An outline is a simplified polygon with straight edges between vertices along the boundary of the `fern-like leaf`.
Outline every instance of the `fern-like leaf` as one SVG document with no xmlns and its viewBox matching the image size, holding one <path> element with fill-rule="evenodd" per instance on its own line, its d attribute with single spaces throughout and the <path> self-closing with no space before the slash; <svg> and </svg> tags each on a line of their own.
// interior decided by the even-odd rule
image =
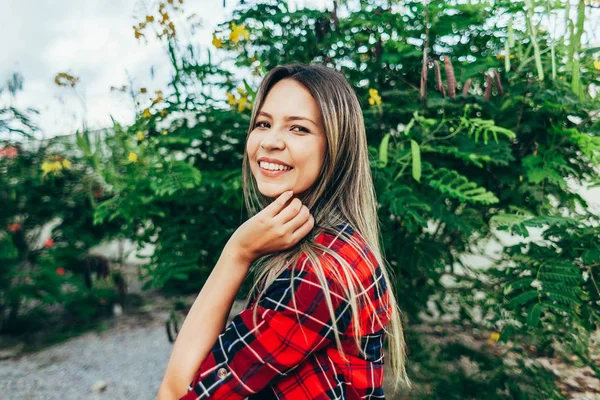
<svg viewBox="0 0 600 400">
<path fill-rule="evenodd" d="M 581 222 L 572 218 L 559 216 L 547 216 L 533 217 L 526 215 L 514 214 L 510 214 L 506 214 L 496 215 L 490 218 L 490 226 L 502 230 L 508 230 L 523 237 L 528 237 L 529 233 L 527 228 L 535 227 L 536 228 L 542 228 L 548 226 L 553 226 L 557 225 L 566 227 L 577 228 L 581 226 Z"/>
<path fill-rule="evenodd" d="M 151 176 L 150 184 L 150 188 L 154 191 L 157 196 L 162 196 L 166 195 L 171 196 L 175 193 L 180 190 L 193 188 L 199 185 L 201 181 L 201 172 L 188 163 L 183 161 L 175 161 L 166 169 L 157 168 Z"/>
<path fill-rule="evenodd" d="M 440 192 L 470 203 L 487 205 L 499 202 L 498 198 L 491 192 L 482 187 L 480 187 L 455 171 L 441 168 L 428 177 L 428 184 Z"/>
</svg>

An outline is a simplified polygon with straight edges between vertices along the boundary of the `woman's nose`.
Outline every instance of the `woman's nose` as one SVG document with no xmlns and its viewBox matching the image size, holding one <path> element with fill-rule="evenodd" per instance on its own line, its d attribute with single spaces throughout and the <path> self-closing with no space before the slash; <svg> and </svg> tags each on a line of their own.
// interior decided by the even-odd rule
<svg viewBox="0 0 600 400">
<path fill-rule="evenodd" d="M 262 142 L 264 147 L 267 148 L 280 147 L 284 146 L 283 133 L 281 132 L 271 132 L 266 135 L 265 136 Z"/>
</svg>

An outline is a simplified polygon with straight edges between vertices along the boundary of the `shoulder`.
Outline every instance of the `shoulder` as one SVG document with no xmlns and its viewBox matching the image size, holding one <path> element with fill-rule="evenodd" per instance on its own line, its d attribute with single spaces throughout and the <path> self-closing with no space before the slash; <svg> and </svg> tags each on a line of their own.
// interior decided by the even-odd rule
<svg viewBox="0 0 600 400">
<path fill-rule="evenodd" d="M 350 300 L 350 296 L 348 281 L 352 282 L 354 287 L 354 295 L 358 302 L 360 316 L 358 321 L 360 332 L 369 333 L 377 331 L 388 323 L 390 311 L 390 293 L 383 273 L 382 266 L 366 241 L 360 233 L 348 224 L 338 225 L 334 231 L 327 230 L 318 235 L 315 241 L 321 245 L 331 250 L 323 253 L 317 248 L 318 258 L 326 278 L 328 289 L 338 297 L 344 304 Z M 304 253 L 293 268 L 298 268 L 317 284 L 315 268 Z M 340 260 L 346 261 L 343 266 Z"/>
<path fill-rule="evenodd" d="M 364 284 L 372 281 L 374 274 L 376 274 L 379 267 L 379 262 L 373 253 L 361 234 L 348 223 L 336 225 L 334 229 L 325 229 L 314 239 L 317 244 L 317 256 L 322 268 L 327 278 L 339 281 L 336 277 L 344 276 L 341 261 L 343 260 L 349 265 L 351 274 L 354 279 Z M 289 267 L 295 269 L 300 269 L 309 273 L 314 273 L 314 266 L 306 254 L 302 254 L 296 264 Z M 324 247 L 330 250 L 321 249 Z"/>
</svg>

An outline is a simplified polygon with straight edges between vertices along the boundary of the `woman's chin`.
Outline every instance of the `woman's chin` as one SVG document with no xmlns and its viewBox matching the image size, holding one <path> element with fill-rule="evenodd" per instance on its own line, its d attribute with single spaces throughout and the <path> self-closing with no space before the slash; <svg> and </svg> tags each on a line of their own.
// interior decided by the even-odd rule
<svg viewBox="0 0 600 400">
<path fill-rule="evenodd" d="M 259 183 L 258 188 L 259 192 L 265 197 L 276 198 L 278 197 L 286 191 L 292 189 L 287 185 L 276 186 L 274 185 L 260 185 Z"/>
<path fill-rule="evenodd" d="M 284 189 L 286 190 L 260 190 L 261 194 L 266 197 L 272 198 L 276 198 L 278 197 L 288 189 Z"/>
</svg>

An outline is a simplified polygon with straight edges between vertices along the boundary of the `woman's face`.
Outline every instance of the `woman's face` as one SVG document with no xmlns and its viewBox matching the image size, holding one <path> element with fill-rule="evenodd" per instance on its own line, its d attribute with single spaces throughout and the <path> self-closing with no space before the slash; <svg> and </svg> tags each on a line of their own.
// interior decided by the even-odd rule
<svg viewBox="0 0 600 400">
<path fill-rule="evenodd" d="M 263 104 L 257 115 L 255 125 L 248 138 L 246 147 L 252 172 L 257 182 L 259 191 L 265 196 L 274 198 L 288 190 L 293 190 L 294 197 L 310 188 L 316 181 L 325 157 L 327 144 L 320 112 L 316 101 L 305 87 L 292 79 L 283 79 L 275 84 L 269 91 Z M 293 167 L 285 171 L 271 171 L 264 169 L 273 167 L 271 163 Z M 258 162 L 263 158 L 271 159 L 267 165 Z"/>
</svg>

